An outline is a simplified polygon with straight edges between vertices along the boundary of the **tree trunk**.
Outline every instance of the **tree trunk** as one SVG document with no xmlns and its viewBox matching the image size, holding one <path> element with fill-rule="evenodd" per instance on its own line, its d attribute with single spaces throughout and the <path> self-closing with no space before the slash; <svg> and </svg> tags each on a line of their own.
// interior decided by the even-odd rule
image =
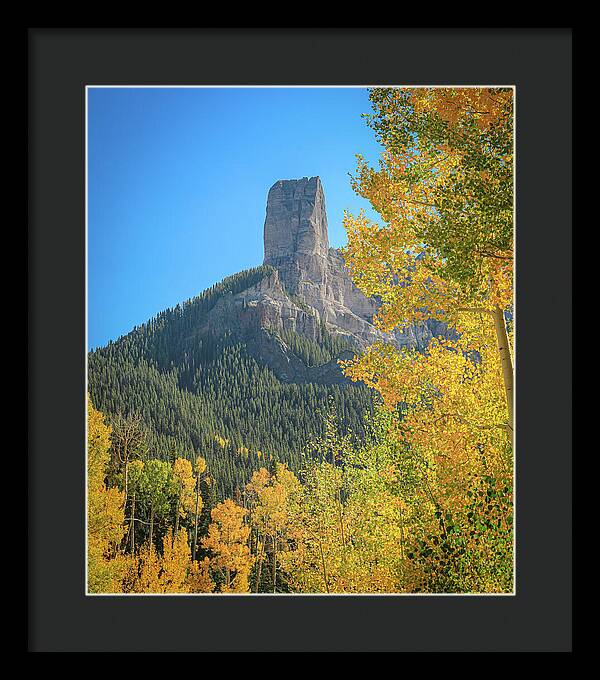
<svg viewBox="0 0 600 680">
<path fill-rule="evenodd" d="M 128 459 L 126 459 L 125 464 L 124 488 L 124 502 L 126 505 L 128 494 Z"/>
<path fill-rule="evenodd" d="M 181 501 L 179 496 L 178 501 L 176 507 L 176 514 L 174 532 L 174 537 L 176 537 L 178 533 L 180 516 L 180 507 Z"/>
<path fill-rule="evenodd" d="M 276 531 L 274 531 L 273 536 L 273 593 L 277 592 L 276 591 L 276 580 L 277 558 L 277 548 Z"/>
<path fill-rule="evenodd" d="M 198 534 L 198 519 L 199 497 L 199 475 L 196 480 L 196 496 L 195 519 L 194 538 L 193 542 L 192 551 L 192 562 L 196 561 L 196 550 Z"/>
<path fill-rule="evenodd" d="M 323 576 L 326 592 L 329 593 L 328 575 L 326 565 L 323 548 L 322 541 L 319 537 L 319 545 L 321 558 L 322 562 Z"/>
<path fill-rule="evenodd" d="M 329 593 L 329 589 L 328 576 L 325 558 L 323 549 L 322 534 L 322 528 L 320 520 L 318 524 L 319 538 L 318 537 L 320 552 L 322 562 L 323 576 L 326 592 Z"/>
<path fill-rule="evenodd" d="M 151 511 L 150 520 L 150 531 L 149 542 L 150 550 L 152 547 L 153 528 L 154 518 L 154 510 L 152 507 Z"/>
<path fill-rule="evenodd" d="M 405 556 L 404 551 L 404 529 L 403 512 L 401 508 L 400 509 L 400 536 L 401 556 L 403 560 Z"/>
<path fill-rule="evenodd" d="M 342 546 L 345 547 L 345 537 L 343 517 L 343 512 L 342 507 L 343 509 L 341 498 L 341 489 L 338 489 L 337 497 L 338 505 L 338 512 L 340 528 L 341 536 Z"/>
<path fill-rule="evenodd" d="M 261 574 L 263 558 L 264 556 L 265 538 L 263 538 L 262 544 L 260 540 L 260 536 L 258 536 L 257 540 L 260 547 L 257 551 L 258 553 L 258 561 L 256 581 L 255 588 L 255 592 L 258 593 L 259 591 Z"/>
<path fill-rule="evenodd" d="M 130 522 L 130 537 L 131 541 L 130 543 L 131 555 L 135 554 L 135 492 L 132 498 L 132 504 Z"/>
<path fill-rule="evenodd" d="M 509 420 L 508 424 L 512 434 L 513 430 L 513 369 L 512 360 L 503 310 L 497 308 L 492 311 L 493 317 L 498 349 L 500 356 L 507 406 L 508 408 Z"/>
</svg>

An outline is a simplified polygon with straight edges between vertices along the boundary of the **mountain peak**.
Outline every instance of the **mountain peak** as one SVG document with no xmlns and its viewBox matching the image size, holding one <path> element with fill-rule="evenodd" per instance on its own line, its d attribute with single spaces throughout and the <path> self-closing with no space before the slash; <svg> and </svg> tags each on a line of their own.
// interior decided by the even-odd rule
<svg viewBox="0 0 600 680">
<path fill-rule="evenodd" d="M 269 264 L 278 268 L 284 265 L 291 260 L 319 258 L 327 258 L 328 248 L 328 231 L 324 192 L 320 178 L 316 176 L 287 180 L 279 180 L 272 186 L 268 193 L 264 231 L 264 264 Z M 309 267 L 309 274 L 317 274 Z"/>
</svg>

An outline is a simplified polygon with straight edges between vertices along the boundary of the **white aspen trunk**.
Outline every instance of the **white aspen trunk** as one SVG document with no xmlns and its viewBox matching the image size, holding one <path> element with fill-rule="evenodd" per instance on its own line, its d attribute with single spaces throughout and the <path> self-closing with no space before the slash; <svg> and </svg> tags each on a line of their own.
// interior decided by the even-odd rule
<svg viewBox="0 0 600 680">
<path fill-rule="evenodd" d="M 198 520 L 199 498 L 199 475 L 196 479 L 196 498 L 195 517 L 194 540 L 192 548 L 192 562 L 196 561 L 196 555 L 198 532 Z"/>
<path fill-rule="evenodd" d="M 403 560 L 405 558 L 404 549 L 404 529 L 403 512 L 401 508 L 400 509 L 400 532 L 401 544 L 400 542 L 401 548 L 401 556 Z"/>
<path fill-rule="evenodd" d="M 179 496 L 176 508 L 176 514 L 174 532 L 174 537 L 176 537 L 178 533 L 179 528 L 180 510 L 181 500 L 181 496 Z"/>
<path fill-rule="evenodd" d="M 322 564 L 323 574 L 323 578 L 325 586 L 326 592 L 329 593 L 328 575 L 326 565 L 323 548 L 322 542 L 319 537 L 319 545 Z"/>
<path fill-rule="evenodd" d="M 150 527 L 150 532 L 149 543 L 150 551 L 152 548 L 153 529 L 154 519 L 154 510 L 152 506 L 151 510 Z"/>
<path fill-rule="evenodd" d="M 328 575 L 324 553 L 323 548 L 322 537 L 322 528 L 320 520 L 318 526 L 319 537 L 318 539 L 319 543 L 320 553 L 322 564 L 323 576 L 326 592 L 329 593 Z"/>
<path fill-rule="evenodd" d="M 135 554 L 135 496 L 135 492 L 133 493 L 132 504 L 130 521 L 131 543 L 131 551 L 132 555 Z"/>
<path fill-rule="evenodd" d="M 344 527 L 342 506 L 341 495 L 341 489 L 338 489 L 337 497 L 338 505 L 338 512 L 340 528 L 341 536 L 342 546 L 345 547 L 345 536 Z"/>
<path fill-rule="evenodd" d="M 276 528 L 273 535 L 273 593 L 277 592 L 276 591 L 276 584 L 277 562 L 277 547 Z"/>
<path fill-rule="evenodd" d="M 124 489 L 124 504 L 126 505 L 127 500 L 128 496 L 128 461 L 126 458 L 125 466 L 125 470 Z"/>
<path fill-rule="evenodd" d="M 496 335 L 498 349 L 500 357 L 505 390 L 505 393 L 509 416 L 509 426 L 512 434 L 514 417 L 513 410 L 513 399 L 514 393 L 513 380 L 514 382 L 512 360 L 503 310 L 495 308 L 492 313 Z"/>
<path fill-rule="evenodd" d="M 260 535 L 258 535 L 257 540 L 257 544 L 258 562 L 256 580 L 255 588 L 255 592 L 258 593 L 259 591 L 261 575 L 263 558 L 264 558 L 264 552 L 266 537 L 263 537 L 262 543 L 260 539 Z"/>
</svg>

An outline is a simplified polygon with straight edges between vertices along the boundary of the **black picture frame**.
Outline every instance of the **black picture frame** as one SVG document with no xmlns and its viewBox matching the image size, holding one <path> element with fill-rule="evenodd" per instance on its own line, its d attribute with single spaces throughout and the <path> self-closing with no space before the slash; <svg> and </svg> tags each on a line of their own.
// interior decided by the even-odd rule
<svg viewBox="0 0 600 680">
<path fill-rule="evenodd" d="M 209 652 L 572 651 L 572 441 L 571 437 L 572 207 L 571 199 L 572 85 L 572 29 L 37 29 L 28 30 L 29 112 L 29 651 L 94 652 Z M 517 578 L 515 596 L 205 597 L 88 597 L 84 596 L 85 243 L 85 85 L 351 84 L 516 85 L 517 210 L 516 473 Z"/>
</svg>

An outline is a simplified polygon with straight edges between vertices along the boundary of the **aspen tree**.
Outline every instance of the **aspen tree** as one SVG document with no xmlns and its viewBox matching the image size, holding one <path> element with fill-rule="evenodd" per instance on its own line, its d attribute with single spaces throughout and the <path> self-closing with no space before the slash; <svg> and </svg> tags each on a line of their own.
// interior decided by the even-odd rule
<svg viewBox="0 0 600 680">
<path fill-rule="evenodd" d="M 186 516 L 186 514 L 194 508 L 195 499 L 194 488 L 196 484 L 196 479 L 193 474 L 192 465 L 188 459 L 178 458 L 174 461 L 172 473 L 173 485 L 176 500 L 175 505 L 174 536 L 178 535 L 180 518 Z"/>
<path fill-rule="evenodd" d="M 198 528 L 199 514 L 202 510 L 203 504 L 202 498 L 200 492 L 200 480 L 206 469 L 206 462 L 204 458 L 199 455 L 196 459 L 194 467 L 195 477 L 195 503 L 194 526 L 194 536 L 192 546 L 192 562 L 195 562 L 196 558 L 196 553 L 198 541 Z"/>
<path fill-rule="evenodd" d="M 121 576 L 119 569 L 122 564 L 118 558 L 119 546 L 125 533 L 124 520 L 124 493 L 115 488 L 108 488 L 105 483 L 109 459 L 109 451 L 111 428 L 105 424 L 103 414 L 96 410 L 88 395 L 87 406 L 88 428 L 87 464 L 88 504 L 88 542 L 88 592 L 119 592 L 121 588 L 119 583 Z"/>
<path fill-rule="evenodd" d="M 344 255 L 356 285 L 367 295 L 377 295 L 383 303 L 375 321 L 384 332 L 432 318 L 447 322 L 461 331 L 475 320 L 494 330 L 507 414 L 505 420 L 508 430 L 513 430 L 513 366 L 507 317 L 512 308 L 513 268 L 513 128 L 512 89 L 492 88 L 374 88 L 370 94 L 375 114 L 367 117 L 384 149 L 377 171 L 359 156 L 353 187 L 362 196 L 368 199 L 384 221 L 384 225 L 372 224 L 364 215 L 344 217 L 349 242 Z"/>
<path fill-rule="evenodd" d="M 144 463 L 143 474 L 140 484 L 141 499 L 147 510 L 149 517 L 149 530 L 148 547 L 151 551 L 154 535 L 154 524 L 157 517 L 161 519 L 169 512 L 172 489 L 172 478 L 171 469 L 168 462 L 152 459 Z"/>
<path fill-rule="evenodd" d="M 208 536 L 202 540 L 203 547 L 212 553 L 211 564 L 223 574 L 225 580 L 220 592 L 248 592 L 249 586 L 248 579 L 253 560 L 247 543 L 250 528 L 243 522 L 248 510 L 236 505 L 232 500 L 228 499 L 217 505 L 211 512 L 212 521 L 209 527 Z"/>
<path fill-rule="evenodd" d="M 134 414 L 127 416 L 120 414 L 112 418 L 111 451 L 113 459 L 113 466 L 122 472 L 122 481 L 126 501 L 129 497 L 129 467 L 132 460 L 143 459 L 147 453 L 147 445 L 146 436 L 140 415 Z"/>
</svg>

